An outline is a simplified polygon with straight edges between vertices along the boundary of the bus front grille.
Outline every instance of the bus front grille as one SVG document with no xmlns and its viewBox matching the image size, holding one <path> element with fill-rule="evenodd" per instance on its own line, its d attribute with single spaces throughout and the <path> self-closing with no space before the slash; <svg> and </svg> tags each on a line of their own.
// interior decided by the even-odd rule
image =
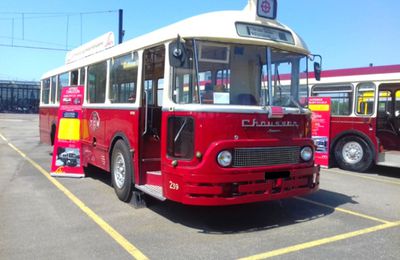
<svg viewBox="0 0 400 260">
<path fill-rule="evenodd" d="M 294 146 L 296 147 L 268 147 L 246 148 L 238 148 L 234 149 L 233 167 L 248 167 L 267 166 L 271 166 L 285 164 L 296 164 L 300 162 L 300 147 Z"/>
</svg>

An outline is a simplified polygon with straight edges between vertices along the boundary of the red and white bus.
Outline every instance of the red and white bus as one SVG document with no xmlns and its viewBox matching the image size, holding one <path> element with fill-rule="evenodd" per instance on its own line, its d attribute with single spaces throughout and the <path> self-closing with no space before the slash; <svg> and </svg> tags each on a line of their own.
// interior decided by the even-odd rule
<svg viewBox="0 0 400 260">
<path fill-rule="evenodd" d="M 127 201 L 143 192 L 161 200 L 167 199 L 191 205 L 227 205 L 279 199 L 306 194 L 316 191 L 319 186 L 319 167 L 314 164 L 314 146 L 310 132 L 310 111 L 301 104 L 299 87 L 301 75 L 307 75 L 309 51 L 301 38 L 291 29 L 275 20 L 277 1 L 267 0 L 262 1 L 250 0 L 243 11 L 223 11 L 196 16 L 96 53 L 85 54 L 81 49 L 75 52 L 79 59 L 68 57 L 66 65 L 43 75 L 40 114 L 40 137 L 43 142 L 51 143 L 56 129 L 56 117 L 61 87 L 72 85 L 85 85 L 85 95 L 81 133 L 83 165 L 94 165 L 111 173 L 112 184 L 120 200 Z M 278 80 L 280 74 L 290 74 L 290 93 L 282 96 Z"/>
<path fill-rule="evenodd" d="M 310 96 L 331 97 L 330 153 L 333 159 L 332 163 L 336 162 L 338 166 L 346 170 L 359 171 L 365 171 L 375 164 L 396 167 L 400 167 L 400 65 L 392 65 L 388 66 L 373 66 L 360 68 L 329 70 L 323 71 L 321 81 L 313 83 L 310 78 Z"/>
</svg>

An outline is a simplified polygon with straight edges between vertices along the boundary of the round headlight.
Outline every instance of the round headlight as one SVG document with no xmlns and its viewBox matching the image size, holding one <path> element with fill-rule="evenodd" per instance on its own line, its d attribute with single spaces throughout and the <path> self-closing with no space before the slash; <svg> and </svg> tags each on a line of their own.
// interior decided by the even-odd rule
<svg viewBox="0 0 400 260">
<path fill-rule="evenodd" d="M 302 160 L 305 161 L 310 161 L 313 157 L 313 151 L 311 147 L 305 146 L 307 147 L 303 147 L 300 154 Z"/>
<path fill-rule="evenodd" d="M 232 155 L 230 151 L 225 150 L 223 151 L 222 151 L 218 154 L 217 159 L 218 164 L 223 167 L 229 167 L 232 161 Z"/>
</svg>

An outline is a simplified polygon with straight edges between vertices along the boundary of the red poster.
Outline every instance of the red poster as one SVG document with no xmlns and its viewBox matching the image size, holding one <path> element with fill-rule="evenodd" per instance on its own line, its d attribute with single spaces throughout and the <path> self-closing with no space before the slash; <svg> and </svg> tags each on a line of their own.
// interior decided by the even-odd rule
<svg viewBox="0 0 400 260">
<path fill-rule="evenodd" d="M 81 163 L 82 159 L 81 150 L 80 132 L 82 115 L 82 106 L 84 89 L 83 86 L 76 86 L 72 87 L 64 87 L 61 92 L 60 105 L 58 112 L 58 121 L 53 152 L 51 171 L 51 176 L 74 177 L 84 177 L 84 172 Z"/>
<path fill-rule="evenodd" d="M 330 136 L 330 127 L 331 101 L 329 97 L 309 97 L 309 107 L 312 112 L 312 137 L 316 146 L 315 157 L 315 162 L 323 167 L 329 167 L 329 152 L 330 142 L 329 144 Z"/>
</svg>

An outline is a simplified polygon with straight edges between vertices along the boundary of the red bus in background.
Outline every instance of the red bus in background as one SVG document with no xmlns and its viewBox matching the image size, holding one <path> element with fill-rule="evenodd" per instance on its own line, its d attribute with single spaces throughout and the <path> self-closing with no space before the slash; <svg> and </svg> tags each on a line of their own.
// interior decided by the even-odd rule
<svg viewBox="0 0 400 260">
<path fill-rule="evenodd" d="M 373 66 L 360 68 L 329 70 L 323 71 L 321 81 L 310 81 L 310 95 L 320 97 L 331 97 L 330 151 L 332 163 L 336 163 L 342 169 L 354 171 L 365 171 L 375 164 L 396 167 L 400 167 L 400 65 L 391 65 L 389 66 Z"/>
<path fill-rule="evenodd" d="M 314 164 L 314 146 L 310 132 L 310 112 L 300 100 L 300 77 L 307 68 L 309 52 L 305 44 L 294 31 L 274 20 L 276 13 L 269 14 L 257 9 L 257 0 L 249 0 L 248 6 L 242 11 L 228 11 L 205 14 L 193 17 L 113 47 L 109 46 L 96 52 L 90 44 L 83 46 L 68 56 L 66 65 L 45 74 L 42 79 L 40 118 L 40 137 L 43 142 L 51 143 L 54 138 L 57 107 L 61 88 L 68 85 L 83 85 L 85 89 L 81 127 L 82 165 L 94 165 L 111 173 L 112 184 L 119 199 L 128 202 L 133 194 L 136 200 L 141 200 L 140 194 L 145 193 L 161 200 L 167 199 L 191 205 L 227 205 L 279 199 L 308 194 L 317 190 L 319 186 L 319 167 Z M 289 94 L 282 93 L 278 79 L 280 74 L 289 75 Z M 110 43 L 110 36 L 106 34 L 104 43 Z M 270 4 L 276 6 L 276 1 L 268 0 Z M 100 43 L 93 42 L 94 46 L 104 46 Z M 273 13 L 277 8 L 270 8 Z"/>
</svg>

